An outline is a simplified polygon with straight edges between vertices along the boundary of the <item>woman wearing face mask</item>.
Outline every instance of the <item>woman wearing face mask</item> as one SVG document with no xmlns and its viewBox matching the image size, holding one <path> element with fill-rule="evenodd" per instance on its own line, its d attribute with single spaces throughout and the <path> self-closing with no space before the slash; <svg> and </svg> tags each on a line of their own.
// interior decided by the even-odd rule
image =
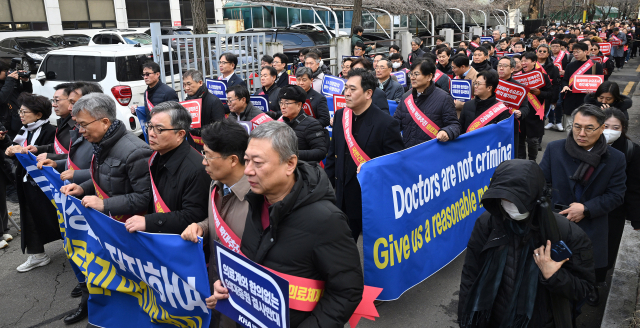
<svg viewBox="0 0 640 328">
<path fill-rule="evenodd" d="M 623 204 L 609 213 L 608 250 L 608 264 L 606 268 L 596 269 L 596 280 L 605 281 L 607 271 L 614 266 L 620 243 L 625 223 L 625 219 L 630 221 L 635 230 L 640 230 L 640 146 L 629 139 L 626 134 L 628 127 L 628 121 L 621 111 L 615 108 L 608 108 L 604 110 L 606 119 L 604 124 L 605 126 L 604 135 L 608 144 L 626 155 L 627 167 L 626 171 L 627 177 L 626 183 L 627 189 L 625 195 Z"/>
<path fill-rule="evenodd" d="M 458 312 L 458 318 L 461 327 L 483 328 L 488 327 L 571 327 L 575 312 L 575 305 L 586 297 L 594 283 L 594 261 L 591 241 L 581 228 L 564 217 L 551 211 L 550 192 L 545 189 L 544 173 L 534 161 L 522 160 L 510 160 L 502 163 L 496 168 L 490 184 L 481 201 L 486 211 L 477 219 L 469 240 L 461 277 Z M 551 259 L 550 247 L 561 240 L 565 243 L 573 255 L 566 259 Z"/>
<path fill-rule="evenodd" d="M 584 103 L 591 104 L 598 106 L 602 109 L 605 109 L 610 107 L 614 107 L 620 110 L 628 120 L 629 116 L 627 110 L 632 106 L 632 102 L 631 98 L 621 94 L 617 82 L 606 81 L 597 88 L 596 93 L 590 93 L 585 96 Z"/>
</svg>

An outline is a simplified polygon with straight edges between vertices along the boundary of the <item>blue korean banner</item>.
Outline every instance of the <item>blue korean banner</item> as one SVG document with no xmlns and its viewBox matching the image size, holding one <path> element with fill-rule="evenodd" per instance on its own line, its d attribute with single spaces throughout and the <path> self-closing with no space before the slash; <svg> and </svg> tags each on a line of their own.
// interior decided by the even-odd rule
<svg viewBox="0 0 640 328">
<path fill-rule="evenodd" d="M 479 39 L 481 39 L 481 43 L 486 42 L 494 43 L 494 40 L 492 36 L 483 36 Z"/>
<path fill-rule="evenodd" d="M 232 251 L 216 241 L 216 255 L 218 263 L 220 282 L 229 290 L 229 298 L 225 300 L 219 300 L 216 305 L 216 310 L 246 327 L 289 328 L 289 282 L 248 259 Z"/>
<path fill-rule="evenodd" d="M 465 250 L 476 220 L 484 211 L 480 201 L 489 184 L 496 167 L 502 162 L 514 158 L 514 119 L 512 117 L 497 124 L 487 126 L 465 134 L 450 142 L 437 142 L 435 139 L 395 153 L 373 159 L 365 163 L 357 177 L 361 186 L 362 194 L 364 269 L 365 285 L 384 288 L 378 299 L 388 301 L 397 299 L 407 290 L 424 280 L 445 266 Z"/>
<path fill-rule="evenodd" d="M 331 96 L 335 94 L 342 94 L 345 85 L 345 81 L 338 77 L 327 75 L 325 75 L 323 80 L 322 87 L 322 93 L 326 96 Z"/>
<path fill-rule="evenodd" d="M 263 112 L 265 112 L 269 111 L 268 95 L 264 94 L 262 95 L 258 95 L 250 96 L 250 100 L 252 104 Z"/>
<path fill-rule="evenodd" d="M 201 239 L 198 243 L 183 241 L 180 235 L 164 234 L 151 234 L 142 232 L 128 233 L 123 224 L 93 209 L 85 208 L 77 198 L 63 195 L 59 190 L 61 183 L 58 172 L 47 166 L 37 170 L 35 156 L 17 154 L 20 162 L 56 206 L 66 254 L 87 278 L 89 293 L 89 323 L 101 327 L 166 327 L 205 328 L 209 326 L 211 312 L 206 308 L 205 299 L 211 295 Z"/>
<path fill-rule="evenodd" d="M 466 101 L 471 99 L 473 95 L 471 83 L 471 80 L 459 79 L 450 79 L 450 93 L 453 98 L 457 100 Z"/>
<path fill-rule="evenodd" d="M 406 86 L 407 84 L 406 76 L 408 75 L 402 71 L 399 71 L 395 72 L 390 73 L 395 76 L 396 76 L 397 80 L 401 85 Z"/>
<path fill-rule="evenodd" d="M 205 79 L 206 86 L 210 93 L 214 94 L 217 97 L 222 100 L 226 100 L 226 96 L 227 82 L 226 80 L 219 80 Z"/>
</svg>

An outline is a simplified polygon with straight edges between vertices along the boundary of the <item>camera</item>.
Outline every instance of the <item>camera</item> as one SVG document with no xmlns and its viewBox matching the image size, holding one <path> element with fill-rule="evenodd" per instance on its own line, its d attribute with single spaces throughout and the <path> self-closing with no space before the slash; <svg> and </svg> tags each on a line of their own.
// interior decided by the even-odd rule
<svg viewBox="0 0 640 328">
<path fill-rule="evenodd" d="M 13 58 L 11 62 L 10 69 L 7 74 L 8 75 L 18 71 L 18 75 L 21 78 L 29 78 L 30 76 L 30 72 L 23 71 L 19 71 L 16 68 L 19 63 L 21 63 L 21 59 L 19 58 Z"/>
<path fill-rule="evenodd" d="M 23 71 L 18 71 L 18 76 L 21 78 L 29 78 L 31 74 L 29 72 Z M 18 70 L 14 70 L 16 69 L 8 71 L 7 75 L 11 74 L 17 71 Z"/>
</svg>

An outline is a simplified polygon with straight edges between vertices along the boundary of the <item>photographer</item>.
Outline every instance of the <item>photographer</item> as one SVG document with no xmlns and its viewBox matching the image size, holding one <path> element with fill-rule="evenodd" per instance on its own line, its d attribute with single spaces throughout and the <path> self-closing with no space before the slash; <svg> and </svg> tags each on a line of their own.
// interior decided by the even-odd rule
<svg viewBox="0 0 640 328">
<path fill-rule="evenodd" d="M 18 112 L 20 105 L 18 102 L 18 96 L 23 92 L 33 93 L 32 85 L 29 76 L 19 77 L 19 74 L 27 72 L 21 71 L 19 72 L 11 67 L 5 61 L 0 61 L 0 123 L 6 127 L 10 136 L 13 139 L 22 126 Z"/>
</svg>

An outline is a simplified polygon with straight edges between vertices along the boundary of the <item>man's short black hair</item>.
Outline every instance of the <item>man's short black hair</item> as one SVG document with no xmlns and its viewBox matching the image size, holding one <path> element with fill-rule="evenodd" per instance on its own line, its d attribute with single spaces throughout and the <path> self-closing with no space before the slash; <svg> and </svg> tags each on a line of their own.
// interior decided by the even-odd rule
<svg viewBox="0 0 640 328">
<path fill-rule="evenodd" d="M 421 74 L 424 75 L 435 74 L 436 68 L 435 64 L 433 60 L 429 58 L 424 58 L 424 59 L 413 62 L 410 68 L 411 72 L 417 68 L 419 69 Z"/>
<path fill-rule="evenodd" d="M 348 74 L 349 78 L 359 76 L 361 79 L 361 86 L 364 93 L 368 90 L 373 90 L 378 87 L 378 80 L 375 75 L 368 70 L 359 68 L 357 69 L 351 69 Z"/>
<path fill-rule="evenodd" d="M 250 96 L 249 92 L 246 87 L 244 87 L 240 85 L 234 85 L 236 86 L 229 87 L 226 91 L 227 94 L 231 93 L 229 92 L 234 92 L 235 96 L 238 100 L 242 98 L 245 98 L 247 105 L 250 101 Z"/>
<path fill-rule="evenodd" d="M 458 67 L 469 66 L 469 58 L 465 55 L 457 55 L 450 61 Z"/>
<path fill-rule="evenodd" d="M 156 62 L 152 61 L 148 61 L 143 64 L 142 69 L 148 68 L 152 70 L 153 73 L 159 73 L 160 71 L 160 67 Z"/>
<path fill-rule="evenodd" d="M 352 68 L 358 64 L 362 64 L 365 70 L 372 71 L 373 69 L 373 64 L 369 59 L 361 57 L 357 58 L 356 58 L 352 61 L 351 66 Z"/>
<path fill-rule="evenodd" d="M 399 53 L 394 53 L 389 56 L 389 58 L 391 61 L 399 59 L 403 61 L 403 58 L 401 54 Z"/>
<path fill-rule="evenodd" d="M 222 57 L 224 57 L 226 62 L 233 64 L 234 69 L 234 71 L 237 66 L 238 60 L 236 55 L 230 52 L 225 52 L 227 53 L 223 53 L 219 58 L 220 61 L 222 61 Z"/>
<path fill-rule="evenodd" d="M 301 55 L 307 56 L 306 55 L 308 54 L 309 50 L 309 48 L 304 48 L 300 50 L 298 54 Z"/>
<path fill-rule="evenodd" d="M 266 67 L 262 67 L 260 72 L 262 72 L 264 70 L 268 70 L 269 74 L 274 77 L 277 77 L 277 71 L 274 67 L 270 66 L 264 66 Z"/>
<path fill-rule="evenodd" d="M 537 62 L 538 58 L 537 54 L 533 51 L 527 51 L 529 52 L 524 52 L 522 56 L 524 57 L 521 59 L 528 59 L 534 62 Z"/>
<path fill-rule="evenodd" d="M 358 47 L 362 50 L 366 49 L 365 48 L 365 46 L 363 42 L 359 41 L 355 44 L 354 48 L 357 47 Z"/>
<path fill-rule="evenodd" d="M 245 128 L 231 119 L 226 119 L 203 126 L 201 133 L 204 143 L 208 148 L 224 157 L 234 155 L 238 157 L 240 163 L 244 165 L 245 161 L 244 159 L 246 148 L 247 150 L 249 136 Z"/>
<path fill-rule="evenodd" d="M 464 41 L 460 41 L 459 43 L 459 47 L 462 43 L 463 44 L 468 47 L 469 43 L 468 45 L 468 42 L 463 40 Z"/>
<path fill-rule="evenodd" d="M 480 51 L 486 56 L 488 56 L 488 52 L 487 48 L 486 48 L 483 46 L 479 46 L 474 49 L 474 54 L 476 51 Z"/>
<path fill-rule="evenodd" d="M 75 90 L 80 90 L 81 95 L 84 96 L 91 93 L 103 93 L 102 87 L 97 83 L 93 82 L 78 81 L 78 82 L 73 83 L 72 87 L 72 91 Z"/>
<path fill-rule="evenodd" d="M 263 61 L 269 64 L 272 64 L 273 60 L 273 59 L 274 58 L 269 55 L 264 55 L 261 59 L 261 61 Z"/>
<path fill-rule="evenodd" d="M 67 83 L 61 83 L 55 86 L 54 89 L 55 91 L 62 90 L 64 95 L 67 96 L 74 90 L 73 85 L 74 87 L 74 83 L 69 83 L 71 82 Z"/>
<path fill-rule="evenodd" d="M 473 41 L 481 38 L 480 37 L 479 35 L 472 35 L 471 41 L 472 40 Z"/>
<path fill-rule="evenodd" d="M 452 55 L 451 54 L 451 50 L 447 47 L 446 46 L 441 48 L 440 48 L 436 50 L 436 54 L 439 55 L 444 52 L 448 56 Z"/>
<path fill-rule="evenodd" d="M 279 58 L 281 62 L 282 63 L 286 65 L 288 62 L 289 58 L 285 54 L 281 53 L 277 53 L 273 55 L 274 59 Z"/>
<path fill-rule="evenodd" d="M 0 72 L 5 71 L 11 70 L 10 69 L 11 67 L 9 63 L 5 60 L 0 59 Z"/>
<path fill-rule="evenodd" d="M 494 48 L 495 48 L 495 46 L 492 42 L 486 41 L 485 40 L 482 44 L 482 46 L 488 49 L 488 50 Z"/>
<path fill-rule="evenodd" d="M 595 105 L 589 104 L 583 104 L 577 108 L 572 112 L 571 116 L 575 119 L 576 114 L 579 113 L 584 116 L 591 116 L 595 117 L 599 125 L 605 124 L 604 123 L 606 118 L 605 114 L 601 108 Z"/>
<path fill-rule="evenodd" d="M 589 47 L 586 43 L 582 42 L 578 42 L 573 45 L 573 50 L 579 49 L 583 51 L 588 51 Z"/>
<path fill-rule="evenodd" d="M 357 25 L 353 27 L 353 34 L 357 34 L 361 32 L 364 32 L 364 30 L 362 26 Z"/>
<path fill-rule="evenodd" d="M 443 42 L 445 41 L 445 38 L 442 36 L 435 36 L 435 41 L 438 41 L 439 40 Z"/>
<path fill-rule="evenodd" d="M 515 43 L 514 46 L 515 47 L 517 45 L 521 45 L 523 48 L 524 50 L 525 46 L 524 42 L 520 41 L 519 41 Z"/>
<path fill-rule="evenodd" d="M 400 50 L 399 46 L 397 45 L 391 45 L 389 48 L 389 50 L 394 49 L 399 52 Z"/>
<path fill-rule="evenodd" d="M 486 85 L 486 87 L 492 87 L 492 95 L 495 95 L 495 92 L 499 83 L 499 76 L 497 72 L 493 70 L 486 70 L 479 73 L 478 73 L 477 77 L 484 77 Z"/>
</svg>

